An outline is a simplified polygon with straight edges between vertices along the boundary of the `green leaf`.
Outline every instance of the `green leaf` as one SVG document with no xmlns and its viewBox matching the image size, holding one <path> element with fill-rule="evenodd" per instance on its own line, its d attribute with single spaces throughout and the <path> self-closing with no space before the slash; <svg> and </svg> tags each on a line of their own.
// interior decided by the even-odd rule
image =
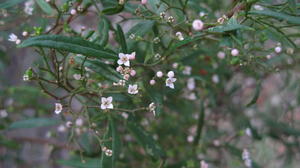
<svg viewBox="0 0 300 168">
<path fill-rule="evenodd" d="M 256 89 L 254 95 L 252 99 L 246 106 L 248 107 L 256 103 L 259 97 L 262 83 L 262 81 L 258 81 L 256 87 Z"/>
<path fill-rule="evenodd" d="M 108 42 L 109 38 L 109 28 L 110 26 L 109 21 L 106 17 L 102 16 L 104 17 L 101 17 L 101 19 L 99 23 L 98 28 L 100 38 L 99 42 L 101 46 L 106 46 Z"/>
<path fill-rule="evenodd" d="M 51 126 L 56 125 L 60 123 L 60 121 L 52 118 L 31 118 L 33 119 L 28 119 L 14 122 L 7 128 L 11 129 L 26 128 L 33 128 L 40 127 Z"/>
<path fill-rule="evenodd" d="M 249 30 L 254 30 L 253 28 L 243 25 L 239 24 L 236 19 L 232 18 L 226 23 L 226 24 L 218 26 L 212 27 L 207 30 L 210 32 L 217 32 L 221 33 L 225 32 L 232 31 L 240 29 Z"/>
<path fill-rule="evenodd" d="M 117 30 L 116 32 L 118 41 L 122 48 L 122 52 L 124 53 L 128 53 L 126 41 L 123 30 L 122 29 L 120 25 L 117 25 Z"/>
<path fill-rule="evenodd" d="M 23 2 L 24 1 L 26 0 L 6 0 L 5 2 L 1 3 L 0 4 L 0 9 L 4 9 L 12 7 L 18 4 L 19 3 Z"/>
<path fill-rule="evenodd" d="M 50 15 L 54 12 L 53 11 L 50 5 L 44 0 L 36 0 L 36 1 L 39 6 L 46 14 Z"/>
<path fill-rule="evenodd" d="M 18 46 L 19 48 L 28 47 L 44 47 L 57 49 L 66 51 L 78 54 L 83 54 L 83 55 L 92 57 L 97 58 L 103 58 L 116 59 L 117 57 L 115 53 L 112 50 L 106 49 L 98 45 L 78 37 L 70 37 L 58 35 L 42 35 L 35 37 L 31 38 L 24 41 L 19 45 Z"/>
<path fill-rule="evenodd" d="M 107 148 L 112 150 L 112 156 L 107 156 L 103 151 L 101 155 L 100 168 L 113 168 L 115 167 L 115 163 L 117 159 L 120 152 L 121 143 L 120 138 L 117 131 L 117 127 L 116 123 L 113 118 L 110 118 L 109 121 L 109 127 L 107 132 L 105 136 L 104 137 L 105 141 L 103 145 Z"/>
<path fill-rule="evenodd" d="M 82 162 L 81 158 L 77 156 L 75 157 L 70 158 L 72 159 L 66 160 L 58 160 L 57 162 L 59 165 L 71 167 L 76 168 L 99 168 L 100 163 L 100 159 L 90 158 L 83 158 L 85 162 Z"/>
<path fill-rule="evenodd" d="M 152 137 L 151 135 L 150 135 L 137 123 L 132 115 L 129 116 L 127 124 L 127 129 L 131 132 L 136 139 L 143 147 L 146 153 L 152 157 L 153 158 L 159 160 L 157 159 L 163 158 L 165 157 L 165 153 L 161 148 L 155 141 Z"/>
<path fill-rule="evenodd" d="M 108 15 L 112 15 L 122 12 L 124 8 L 124 5 L 118 4 L 117 6 L 109 8 L 104 9 L 102 12 L 103 14 Z"/>
<path fill-rule="evenodd" d="M 130 29 L 127 33 L 126 36 L 128 37 L 132 34 L 134 34 L 136 36 L 141 36 L 141 37 L 143 36 L 151 30 L 155 22 L 156 21 L 149 20 L 145 20 L 147 21 L 142 21 L 137 24 Z"/>
<path fill-rule="evenodd" d="M 255 11 L 250 11 L 249 14 L 256 15 L 262 15 L 272 17 L 276 19 L 283 20 L 284 20 L 290 23 L 296 24 L 300 24 L 300 17 L 293 16 L 283 13 L 281 13 L 269 10 L 263 10 L 261 11 L 257 10 L 253 10 Z"/>
<path fill-rule="evenodd" d="M 296 0 L 288 0 L 288 4 L 290 8 L 293 12 L 294 13 L 296 13 L 297 9 Z"/>
<path fill-rule="evenodd" d="M 89 68 L 91 69 L 99 75 L 100 75 L 106 79 L 110 81 L 117 82 L 122 79 L 123 79 L 121 75 L 117 72 L 109 65 L 102 62 L 98 60 L 87 59 L 84 63 L 84 66 Z M 81 64 L 84 59 L 84 57 L 82 56 L 77 56 L 76 55 L 75 60 Z"/>
</svg>

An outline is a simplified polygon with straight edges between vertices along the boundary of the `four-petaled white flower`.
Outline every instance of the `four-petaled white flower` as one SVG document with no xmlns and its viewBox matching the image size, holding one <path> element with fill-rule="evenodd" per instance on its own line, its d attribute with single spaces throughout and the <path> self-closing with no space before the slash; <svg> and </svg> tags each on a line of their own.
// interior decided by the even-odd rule
<svg viewBox="0 0 300 168">
<path fill-rule="evenodd" d="M 75 80 L 81 80 L 81 74 L 74 74 L 73 76 Z"/>
<path fill-rule="evenodd" d="M 9 36 L 8 41 L 15 42 L 16 44 L 20 44 L 21 42 L 21 40 L 13 33 L 12 32 Z"/>
<path fill-rule="evenodd" d="M 137 94 L 138 92 L 138 85 L 136 84 L 132 85 L 129 85 L 128 89 L 128 93 L 131 94 Z"/>
<path fill-rule="evenodd" d="M 55 103 L 55 112 L 56 114 L 60 114 L 62 111 L 63 107 L 61 103 Z"/>
<path fill-rule="evenodd" d="M 106 109 L 113 109 L 113 105 L 112 102 L 113 98 L 111 96 L 106 98 L 104 97 L 102 97 L 101 100 L 101 109 L 105 110 Z"/>
<path fill-rule="evenodd" d="M 116 62 L 120 65 L 124 65 L 123 64 L 126 66 L 130 66 L 130 62 L 129 59 L 130 55 L 122 53 L 119 53 L 119 60 Z"/>
<path fill-rule="evenodd" d="M 174 82 L 178 79 L 174 78 L 175 75 L 173 71 L 169 71 L 167 75 L 168 77 L 166 80 L 166 86 L 171 88 L 174 89 Z"/>
<path fill-rule="evenodd" d="M 174 89 L 174 82 L 178 79 L 174 78 L 167 78 L 166 81 L 166 86 L 171 88 Z"/>
</svg>

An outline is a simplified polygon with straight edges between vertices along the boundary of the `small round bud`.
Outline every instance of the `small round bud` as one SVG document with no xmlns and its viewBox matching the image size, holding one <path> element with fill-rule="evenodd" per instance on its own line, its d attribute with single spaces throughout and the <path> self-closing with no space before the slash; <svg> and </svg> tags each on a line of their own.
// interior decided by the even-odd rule
<svg viewBox="0 0 300 168">
<path fill-rule="evenodd" d="M 173 78 L 175 75 L 173 71 L 169 71 L 167 75 L 169 78 Z"/>
<path fill-rule="evenodd" d="M 141 0 L 141 4 L 144 5 L 148 4 L 147 3 L 147 0 Z"/>
<path fill-rule="evenodd" d="M 71 9 L 70 14 L 72 15 L 76 15 L 77 13 L 78 12 L 74 9 Z"/>
<path fill-rule="evenodd" d="M 193 21 L 192 26 L 194 30 L 199 31 L 203 29 L 204 28 L 204 24 L 201 20 L 197 19 Z"/>
<path fill-rule="evenodd" d="M 179 68 L 178 67 L 178 62 L 177 64 L 176 62 L 172 64 L 172 67 L 175 69 Z"/>
<path fill-rule="evenodd" d="M 16 42 L 17 45 L 21 43 L 21 40 L 19 39 L 17 39 Z"/>
<path fill-rule="evenodd" d="M 24 37 L 28 36 L 28 32 L 27 31 L 23 31 L 25 32 L 22 32 L 22 36 L 24 36 Z"/>
<path fill-rule="evenodd" d="M 122 77 L 126 80 L 129 80 L 130 76 L 129 74 L 126 74 Z"/>
<path fill-rule="evenodd" d="M 156 81 L 152 79 L 152 80 L 149 81 L 150 85 L 155 85 Z"/>
<path fill-rule="evenodd" d="M 239 54 L 239 50 L 237 49 L 232 49 L 231 51 L 231 55 L 234 56 L 240 55 Z"/>
<path fill-rule="evenodd" d="M 225 54 L 224 52 L 220 51 L 219 51 L 217 55 L 218 58 L 220 59 L 224 59 L 226 55 Z"/>
<path fill-rule="evenodd" d="M 160 78 L 163 76 L 163 72 L 159 71 L 156 73 L 156 75 L 159 79 Z"/>
<path fill-rule="evenodd" d="M 282 47 L 278 46 L 276 47 L 274 48 L 276 49 L 274 49 L 276 53 L 280 53 L 282 51 Z"/>
<path fill-rule="evenodd" d="M 271 59 L 272 57 L 270 54 L 266 56 L 267 59 Z"/>
<path fill-rule="evenodd" d="M 131 76 L 135 76 L 136 75 L 136 71 L 135 70 L 131 70 L 130 73 Z"/>
</svg>

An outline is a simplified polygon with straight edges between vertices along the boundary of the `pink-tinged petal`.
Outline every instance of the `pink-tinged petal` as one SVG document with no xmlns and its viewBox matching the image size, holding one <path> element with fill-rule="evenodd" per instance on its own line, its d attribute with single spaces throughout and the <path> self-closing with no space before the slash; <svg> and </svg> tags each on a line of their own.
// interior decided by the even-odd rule
<svg viewBox="0 0 300 168">
<path fill-rule="evenodd" d="M 171 81 L 174 82 L 178 79 L 175 78 L 171 78 Z"/>
<path fill-rule="evenodd" d="M 124 57 L 126 55 L 123 53 L 119 53 L 118 57 L 119 55 L 119 59 L 120 58 Z"/>
<path fill-rule="evenodd" d="M 174 89 L 174 84 L 173 83 L 168 85 L 170 86 L 169 87 L 173 89 Z"/>
<path fill-rule="evenodd" d="M 107 107 L 103 104 L 101 104 L 101 109 L 105 110 Z"/>
<path fill-rule="evenodd" d="M 130 66 L 130 61 L 127 61 L 123 64 L 126 66 Z"/>
<path fill-rule="evenodd" d="M 111 103 L 113 99 L 111 96 L 109 97 L 107 97 L 108 104 L 109 103 Z"/>
<path fill-rule="evenodd" d="M 103 103 L 107 101 L 107 98 L 103 97 L 101 97 L 101 102 Z"/>
<path fill-rule="evenodd" d="M 110 104 L 106 107 L 109 109 L 113 109 L 113 104 Z"/>
<path fill-rule="evenodd" d="M 124 64 L 122 63 L 124 62 L 120 59 L 116 62 L 120 65 Z"/>
</svg>

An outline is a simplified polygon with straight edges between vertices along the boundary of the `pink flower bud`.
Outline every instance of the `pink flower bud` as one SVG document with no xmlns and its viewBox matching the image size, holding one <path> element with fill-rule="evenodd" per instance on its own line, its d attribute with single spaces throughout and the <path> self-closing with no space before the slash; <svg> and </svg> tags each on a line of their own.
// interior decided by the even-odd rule
<svg viewBox="0 0 300 168">
<path fill-rule="evenodd" d="M 192 26 L 194 30 L 199 31 L 203 29 L 204 28 L 204 24 L 201 20 L 197 19 L 193 21 Z"/>
<path fill-rule="evenodd" d="M 151 79 L 149 83 L 151 84 L 149 85 L 153 85 L 157 82 L 156 81 L 152 79 L 152 81 Z"/>
<path fill-rule="evenodd" d="M 146 3 L 147 5 L 147 0 L 141 0 L 141 4 L 145 5 Z"/>
<path fill-rule="evenodd" d="M 135 76 L 136 75 L 136 71 L 135 70 L 131 70 L 130 73 L 131 76 Z"/>
<path fill-rule="evenodd" d="M 134 60 L 136 55 L 135 51 L 134 53 L 133 51 L 129 56 L 129 57 L 130 60 Z"/>
</svg>

